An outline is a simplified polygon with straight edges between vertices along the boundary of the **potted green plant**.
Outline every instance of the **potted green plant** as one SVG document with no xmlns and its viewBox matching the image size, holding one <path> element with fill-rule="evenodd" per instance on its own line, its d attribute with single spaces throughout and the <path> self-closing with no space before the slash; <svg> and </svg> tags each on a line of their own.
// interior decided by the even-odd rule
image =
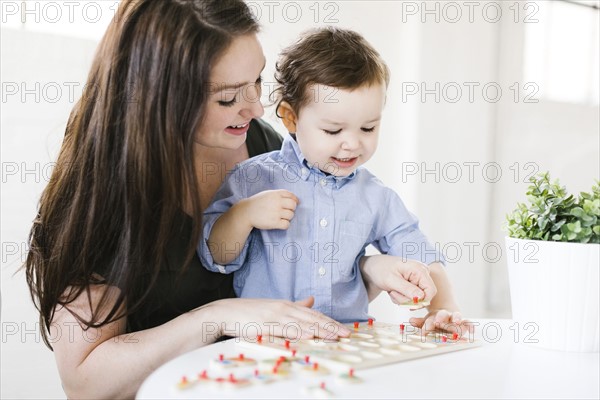
<svg viewBox="0 0 600 400">
<path fill-rule="evenodd" d="M 599 352 L 599 336 L 600 202 L 600 189 L 598 181 L 593 187 L 591 193 L 580 193 L 578 197 L 568 193 L 557 181 L 551 182 L 548 172 L 531 177 L 527 193 L 528 204 L 519 203 L 514 211 L 507 215 L 507 229 L 509 235 L 506 239 L 507 259 L 513 318 L 517 322 L 529 329 L 530 335 L 524 341 L 533 345 L 556 350 L 587 352 Z"/>
</svg>

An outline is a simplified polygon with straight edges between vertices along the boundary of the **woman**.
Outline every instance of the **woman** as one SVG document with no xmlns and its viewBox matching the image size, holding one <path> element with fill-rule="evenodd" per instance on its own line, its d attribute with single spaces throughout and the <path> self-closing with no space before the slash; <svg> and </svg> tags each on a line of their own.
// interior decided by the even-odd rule
<svg viewBox="0 0 600 400">
<path fill-rule="evenodd" d="M 70 397 L 133 397 L 144 379 L 158 366 L 182 353 L 210 343 L 224 335 L 240 335 L 246 323 L 259 324 L 275 335 L 289 334 L 286 324 L 295 323 L 303 336 L 342 336 L 350 334 L 344 326 L 310 309 L 312 298 L 297 302 L 233 299 L 231 277 L 205 271 L 194 252 L 202 226 L 197 222 L 227 172 L 233 165 L 254 155 L 279 148 L 282 140 L 266 125 L 255 120 L 264 114 L 260 99 L 260 76 L 265 60 L 256 36 L 259 26 L 242 0 L 124 0 L 99 46 L 88 79 L 85 92 L 71 113 L 55 170 L 41 198 L 38 215 L 30 232 L 30 249 L 25 266 L 32 297 L 39 310 L 44 340 L 53 348 L 65 392 Z M 372 296 L 382 289 L 400 288 L 402 293 L 415 293 L 422 297 L 423 292 L 395 273 L 372 274 L 376 258 L 362 258 L 363 270 Z"/>
</svg>

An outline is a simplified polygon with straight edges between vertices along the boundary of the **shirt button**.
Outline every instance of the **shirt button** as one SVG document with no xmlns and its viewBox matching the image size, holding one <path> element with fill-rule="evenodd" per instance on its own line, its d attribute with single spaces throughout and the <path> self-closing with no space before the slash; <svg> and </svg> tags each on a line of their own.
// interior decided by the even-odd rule
<svg viewBox="0 0 600 400">
<path fill-rule="evenodd" d="M 320 226 L 324 228 L 328 225 L 328 221 L 324 218 L 322 219 L 321 219 L 319 223 L 320 223 Z"/>
<path fill-rule="evenodd" d="M 327 185 L 327 181 L 325 179 L 321 179 L 320 182 L 321 186 L 323 186 L 323 187 Z"/>
<path fill-rule="evenodd" d="M 326 273 L 326 271 L 324 267 L 322 266 L 321 266 L 318 271 L 318 272 L 320 276 L 324 276 Z"/>
</svg>

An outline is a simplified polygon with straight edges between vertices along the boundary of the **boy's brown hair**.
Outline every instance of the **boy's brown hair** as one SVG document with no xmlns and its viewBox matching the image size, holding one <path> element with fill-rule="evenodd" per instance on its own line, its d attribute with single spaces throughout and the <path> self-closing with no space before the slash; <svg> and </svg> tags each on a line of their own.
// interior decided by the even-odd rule
<svg viewBox="0 0 600 400">
<path fill-rule="evenodd" d="M 367 42 L 363 36 L 351 30 L 329 27 L 309 30 L 295 43 L 283 50 L 276 65 L 275 77 L 277 85 L 273 93 L 278 106 L 283 101 L 289 103 L 296 113 L 311 100 L 311 93 L 308 89 L 311 85 L 318 84 L 341 89 L 355 89 L 364 85 L 381 84 L 389 85 L 389 69 L 377 51 Z"/>
</svg>

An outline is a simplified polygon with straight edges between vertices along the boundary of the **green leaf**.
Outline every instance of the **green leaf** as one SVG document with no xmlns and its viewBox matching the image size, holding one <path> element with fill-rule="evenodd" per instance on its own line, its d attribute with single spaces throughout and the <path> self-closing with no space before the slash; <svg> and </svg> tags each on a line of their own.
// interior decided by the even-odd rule
<svg viewBox="0 0 600 400">
<path fill-rule="evenodd" d="M 571 210 L 570 214 L 576 217 L 580 218 L 584 216 L 585 216 L 586 212 L 580 207 L 576 207 Z"/>
<path fill-rule="evenodd" d="M 556 241 L 560 241 L 562 240 L 562 236 L 564 235 L 561 234 L 555 234 L 552 236 L 552 240 Z"/>
<path fill-rule="evenodd" d="M 566 220 L 561 220 L 551 226 L 551 231 L 554 232 L 558 231 L 566 222 Z"/>
<path fill-rule="evenodd" d="M 595 221 L 598 219 L 594 216 L 592 216 L 584 214 L 581 218 L 584 223 L 585 226 L 590 226 L 595 223 Z"/>
<path fill-rule="evenodd" d="M 567 226 L 568 231 L 572 232 L 577 233 L 581 232 L 581 226 L 580 221 L 576 221 L 575 223 L 569 223 L 565 226 Z"/>
</svg>

